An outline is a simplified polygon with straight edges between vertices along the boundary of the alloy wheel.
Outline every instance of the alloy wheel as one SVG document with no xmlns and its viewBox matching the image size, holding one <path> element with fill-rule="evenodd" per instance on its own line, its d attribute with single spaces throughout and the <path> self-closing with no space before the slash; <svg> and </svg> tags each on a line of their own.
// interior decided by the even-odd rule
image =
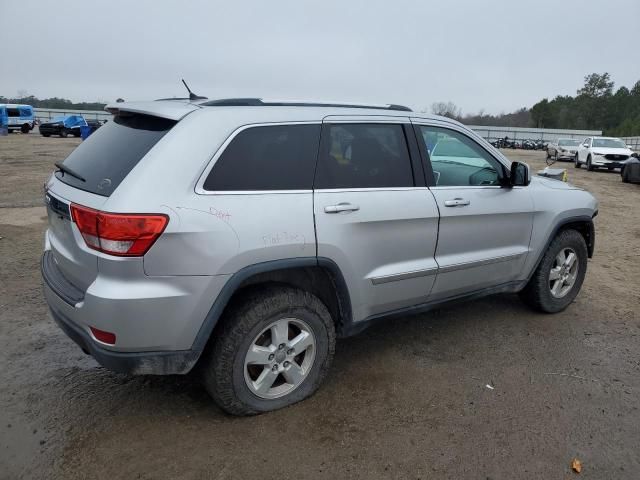
<svg viewBox="0 0 640 480">
<path fill-rule="evenodd" d="M 577 278 L 579 264 L 576 252 L 571 248 L 562 248 L 555 258 L 549 276 L 549 286 L 551 294 L 556 298 L 562 298 L 566 296 L 572 288 Z"/>
<path fill-rule="evenodd" d="M 252 393 L 261 398 L 268 399 L 278 398 L 290 393 L 304 382 L 312 368 L 315 359 L 316 345 L 316 339 L 312 330 L 306 322 L 296 318 L 283 318 L 272 323 L 260 332 L 251 343 L 245 356 L 244 367 L 244 374 L 246 385 Z"/>
</svg>

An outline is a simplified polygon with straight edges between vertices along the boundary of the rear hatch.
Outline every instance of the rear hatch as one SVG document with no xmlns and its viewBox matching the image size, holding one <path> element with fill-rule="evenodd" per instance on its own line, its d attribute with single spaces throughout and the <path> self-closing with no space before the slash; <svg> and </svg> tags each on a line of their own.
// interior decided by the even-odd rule
<svg viewBox="0 0 640 480">
<path fill-rule="evenodd" d="M 177 122 L 178 118 L 166 118 L 144 113 L 134 113 L 118 108 L 115 116 L 80 145 L 62 162 L 47 184 L 45 194 L 49 223 L 46 242 L 50 247 L 50 253 L 45 254 L 45 260 L 54 266 L 56 275 L 60 275 L 83 293 L 95 279 L 98 272 L 98 252 L 89 248 L 72 216 L 70 207 L 74 204 L 96 210 L 102 210 L 109 197 L 139 162 L 169 131 Z"/>
</svg>

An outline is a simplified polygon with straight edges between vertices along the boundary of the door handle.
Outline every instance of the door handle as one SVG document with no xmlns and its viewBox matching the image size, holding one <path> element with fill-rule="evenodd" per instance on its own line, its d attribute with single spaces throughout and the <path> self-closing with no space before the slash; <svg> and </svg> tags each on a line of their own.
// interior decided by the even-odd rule
<svg viewBox="0 0 640 480">
<path fill-rule="evenodd" d="M 336 205 L 324 206 L 324 212 L 331 214 L 343 212 L 350 212 L 357 211 L 361 208 L 357 205 L 355 205 L 345 202 Z"/>
<path fill-rule="evenodd" d="M 466 206 L 470 204 L 470 201 L 465 199 L 459 198 L 454 198 L 456 199 L 448 200 L 444 201 L 444 205 L 447 207 L 451 207 Z"/>
</svg>

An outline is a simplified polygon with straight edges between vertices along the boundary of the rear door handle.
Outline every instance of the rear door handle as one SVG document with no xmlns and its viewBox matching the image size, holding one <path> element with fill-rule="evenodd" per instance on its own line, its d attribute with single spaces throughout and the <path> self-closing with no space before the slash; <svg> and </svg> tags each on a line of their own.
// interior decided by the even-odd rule
<svg viewBox="0 0 640 480">
<path fill-rule="evenodd" d="M 456 199 L 448 200 L 444 201 L 444 205 L 447 207 L 451 207 L 466 206 L 470 204 L 470 201 L 465 199 L 459 198 L 454 198 Z"/>
<path fill-rule="evenodd" d="M 333 214 L 343 212 L 350 212 L 357 211 L 361 208 L 357 205 L 355 205 L 345 202 L 344 203 L 340 203 L 336 205 L 325 206 L 324 209 L 325 213 Z"/>
</svg>

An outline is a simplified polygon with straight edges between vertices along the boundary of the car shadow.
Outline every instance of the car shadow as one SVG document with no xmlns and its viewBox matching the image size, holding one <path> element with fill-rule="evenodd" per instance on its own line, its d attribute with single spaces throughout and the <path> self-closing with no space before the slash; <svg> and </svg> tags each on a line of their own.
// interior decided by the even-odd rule
<svg viewBox="0 0 640 480">
<path fill-rule="evenodd" d="M 510 329 L 520 329 L 532 312 L 520 302 L 516 295 L 502 294 L 420 314 L 382 321 L 355 336 L 338 340 L 332 369 L 326 381 L 332 390 L 350 387 L 339 382 L 351 369 L 366 370 L 370 366 L 372 356 L 389 358 L 389 361 L 402 361 L 403 356 L 412 355 L 421 357 L 426 361 L 446 363 L 468 353 L 468 345 L 459 339 L 474 330 L 490 337 L 497 328 L 503 329 L 507 317 Z M 58 406 L 62 411 L 59 416 L 89 419 L 96 418 L 96 412 L 109 411 L 116 415 L 137 416 L 191 415 L 213 417 L 228 417 L 215 404 L 199 381 L 200 376 L 199 365 L 189 374 L 165 376 L 143 375 L 137 376 L 114 373 L 94 363 L 94 359 L 88 359 L 87 368 L 72 367 L 57 371 L 47 387 L 55 390 L 53 397 L 65 400 Z"/>
</svg>

